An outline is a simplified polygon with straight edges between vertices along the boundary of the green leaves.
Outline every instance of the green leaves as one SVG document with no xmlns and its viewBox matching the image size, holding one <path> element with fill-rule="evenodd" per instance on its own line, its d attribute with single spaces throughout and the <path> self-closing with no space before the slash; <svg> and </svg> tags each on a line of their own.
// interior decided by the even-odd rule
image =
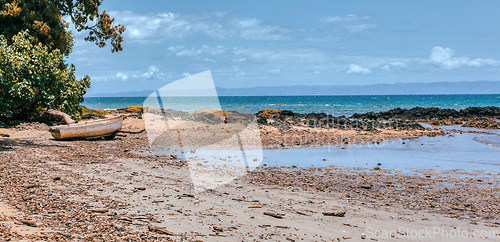
<svg viewBox="0 0 500 242">
<path fill-rule="evenodd" d="M 74 44 L 72 33 L 68 30 L 69 24 L 62 18 L 67 15 L 73 23 L 75 28 L 78 32 L 83 31 L 87 31 L 88 35 L 85 40 L 93 42 L 99 47 L 103 47 L 110 42 L 113 52 L 122 50 L 123 34 L 126 28 L 121 25 L 116 25 L 111 17 L 104 11 L 101 12 L 99 8 L 103 0 L 39 0 L 35 1 L 31 0 L 0 0 L 0 35 L 6 36 L 8 40 L 22 30 L 28 29 L 35 41 L 42 43 L 51 50 L 59 49 L 65 56 L 70 54 Z"/>
<path fill-rule="evenodd" d="M 15 117 L 24 118 L 38 115 L 46 108 L 59 109 L 77 119 L 81 117 L 81 108 L 80 103 L 84 101 L 83 97 L 90 85 L 90 78 L 87 76 L 78 81 L 75 76 L 75 68 L 73 64 L 68 66 L 59 50 L 55 50 L 51 51 L 40 43 L 35 45 L 32 44 L 32 39 L 27 31 L 23 31 L 12 37 L 12 44 L 8 44 L 4 36 L 0 36 L 0 117 Z"/>
</svg>

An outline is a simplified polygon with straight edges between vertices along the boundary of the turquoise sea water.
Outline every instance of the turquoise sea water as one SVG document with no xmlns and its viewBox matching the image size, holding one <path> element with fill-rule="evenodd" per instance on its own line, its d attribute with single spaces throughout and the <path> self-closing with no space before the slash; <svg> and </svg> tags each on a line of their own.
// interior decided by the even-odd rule
<svg viewBox="0 0 500 242">
<path fill-rule="evenodd" d="M 500 94 L 486 95 L 476 95 L 354 95 L 350 96 L 346 95 L 338 96 L 223 96 L 219 97 L 219 101 L 223 109 L 228 111 L 233 110 L 248 110 L 255 113 L 266 108 L 271 108 L 302 113 L 310 113 L 310 112 L 331 114 L 335 116 L 350 116 L 355 113 L 375 112 L 386 111 L 394 108 L 431 107 L 458 109 L 474 106 L 500 106 Z M 146 97 L 89 97 L 85 99 L 84 105 L 93 109 L 117 109 L 137 105 L 142 105 Z M 171 97 L 166 99 L 168 103 L 181 107 L 185 111 L 194 111 L 200 104 L 205 102 L 210 103 L 214 99 L 209 97 Z"/>
</svg>

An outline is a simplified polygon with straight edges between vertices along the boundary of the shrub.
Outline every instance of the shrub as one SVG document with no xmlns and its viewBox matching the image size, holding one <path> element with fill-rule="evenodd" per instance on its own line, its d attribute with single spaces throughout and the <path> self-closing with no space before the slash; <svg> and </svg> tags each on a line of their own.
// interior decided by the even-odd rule
<svg viewBox="0 0 500 242">
<path fill-rule="evenodd" d="M 32 44 L 32 39 L 29 35 L 28 31 L 22 31 L 12 38 L 12 44 L 8 45 L 7 41 L 4 36 L 0 36 L 0 117 L 13 118 L 28 118 L 39 115 L 49 108 L 60 110 L 70 115 L 76 119 L 80 119 L 82 110 L 80 103 L 84 101 L 83 97 L 90 85 L 90 78 L 87 76 L 78 81 L 75 76 L 75 68 L 73 64 L 68 66 L 59 50 L 48 51 L 48 48 L 40 43 L 36 44 Z"/>
</svg>

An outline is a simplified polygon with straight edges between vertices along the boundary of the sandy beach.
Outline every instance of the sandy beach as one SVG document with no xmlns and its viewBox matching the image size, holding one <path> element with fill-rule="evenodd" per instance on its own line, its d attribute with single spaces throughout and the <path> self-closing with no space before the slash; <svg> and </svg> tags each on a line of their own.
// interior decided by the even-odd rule
<svg viewBox="0 0 500 242">
<path fill-rule="evenodd" d="M 500 190 L 498 173 L 457 170 L 438 171 L 429 169 L 406 172 L 385 168 L 383 163 L 369 168 L 332 166 L 316 167 L 289 166 L 285 167 L 260 166 L 228 183 L 209 189 L 198 189 L 193 185 L 190 164 L 169 154 L 153 152 L 149 145 L 144 120 L 135 115 L 126 118 L 122 130 L 114 140 L 97 139 L 93 140 L 57 141 L 52 138 L 45 124 L 26 122 L 1 128 L 0 165 L 0 234 L 3 240 L 20 241 L 295 241 L 390 241 L 396 239 L 407 239 L 411 241 L 456 241 L 461 238 L 465 241 L 500 239 Z M 259 130 L 263 147 L 267 149 L 330 145 L 365 144 L 410 137 L 446 135 L 443 131 L 430 128 L 411 127 L 370 130 L 315 127 L 295 125 L 286 128 L 259 122 Z M 300 143 L 290 142 L 300 136 Z"/>
</svg>

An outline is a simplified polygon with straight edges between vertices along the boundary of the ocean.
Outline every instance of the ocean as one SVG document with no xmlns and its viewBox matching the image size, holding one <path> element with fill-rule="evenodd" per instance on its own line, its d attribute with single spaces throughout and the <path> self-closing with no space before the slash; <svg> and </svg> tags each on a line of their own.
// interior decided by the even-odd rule
<svg viewBox="0 0 500 242">
<path fill-rule="evenodd" d="M 282 110 L 288 110 L 300 113 L 322 113 L 331 114 L 335 116 L 350 116 L 355 113 L 377 112 L 390 110 L 395 108 L 432 107 L 456 109 L 457 110 L 474 106 L 482 107 L 487 106 L 500 106 L 500 94 L 469 94 L 465 95 L 348 95 L 326 96 L 219 96 L 220 105 L 224 110 L 229 111 L 234 110 L 239 111 L 244 110 L 255 113 L 263 109 L 270 108 Z M 83 105 L 89 108 L 103 110 L 112 109 L 118 109 L 138 105 L 143 105 L 146 97 L 86 97 Z M 211 103 L 214 98 L 206 97 L 171 97 L 166 98 L 167 102 L 172 103 L 184 111 L 193 111 L 200 108 L 200 103 Z"/>
</svg>

